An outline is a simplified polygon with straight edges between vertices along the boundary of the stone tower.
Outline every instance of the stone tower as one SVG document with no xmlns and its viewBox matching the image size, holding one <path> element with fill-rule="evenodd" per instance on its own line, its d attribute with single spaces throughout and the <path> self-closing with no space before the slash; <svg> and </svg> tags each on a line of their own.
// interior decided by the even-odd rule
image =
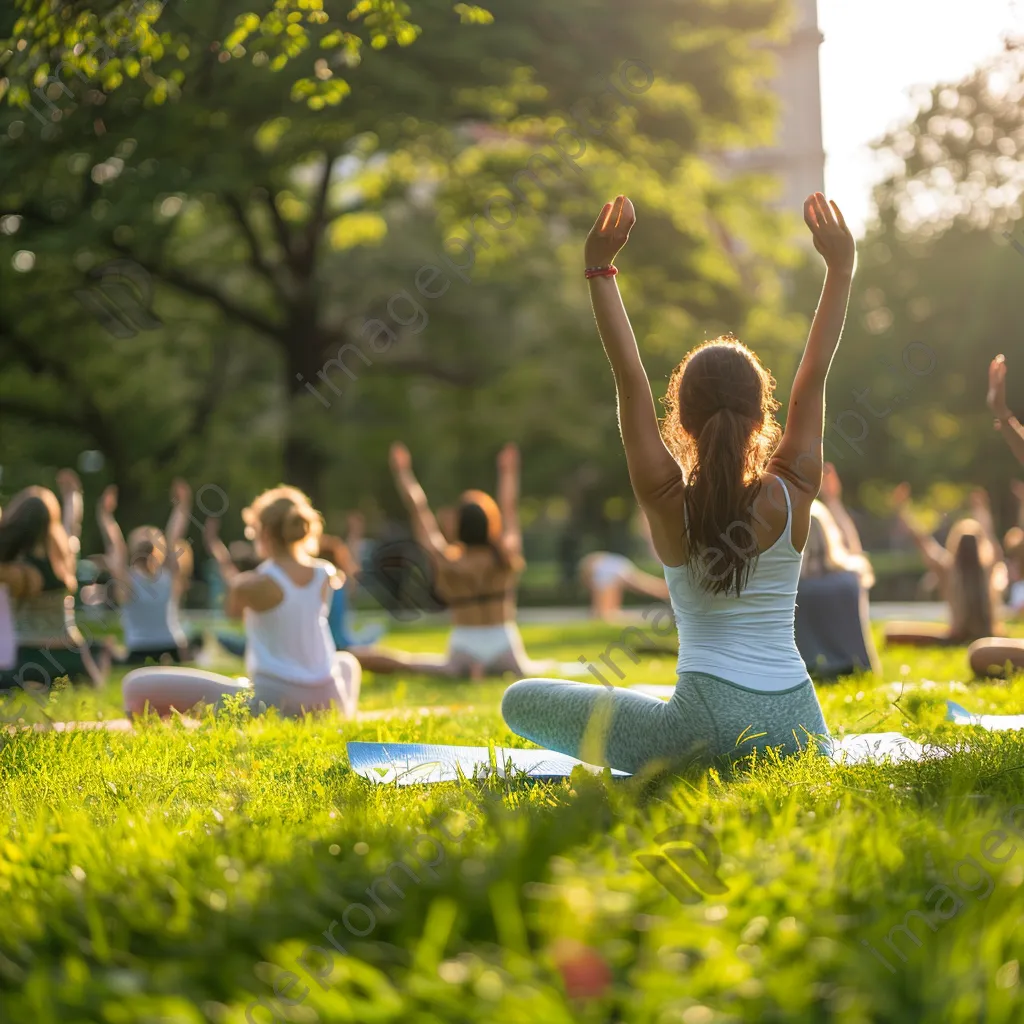
<svg viewBox="0 0 1024 1024">
<path fill-rule="evenodd" d="M 819 56 L 819 49 L 823 39 L 817 20 L 817 0 L 790 0 L 795 9 L 792 32 L 787 43 L 777 48 L 778 60 L 778 77 L 775 85 L 780 102 L 780 110 L 776 148 L 764 152 L 766 169 L 774 171 L 782 181 L 781 201 L 785 210 L 800 214 L 805 197 L 811 192 L 824 190 L 825 155 L 823 146 Z"/>
<path fill-rule="evenodd" d="M 734 170 L 766 172 L 778 177 L 780 188 L 778 205 L 786 212 L 802 217 L 803 200 L 812 192 L 824 190 L 824 162 L 819 65 L 819 48 L 823 38 L 817 23 L 817 0 L 789 0 L 791 8 L 789 37 L 787 41 L 770 47 L 776 55 L 776 77 L 765 85 L 777 95 L 779 104 L 775 144 L 770 147 L 730 152 L 724 156 L 724 167 Z"/>
</svg>

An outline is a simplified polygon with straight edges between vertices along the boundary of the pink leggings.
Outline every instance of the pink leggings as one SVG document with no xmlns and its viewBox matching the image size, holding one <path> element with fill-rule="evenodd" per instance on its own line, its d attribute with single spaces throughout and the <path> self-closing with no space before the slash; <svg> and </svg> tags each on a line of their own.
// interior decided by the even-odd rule
<svg viewBox="0 0 1024 1024">
<path fill-rule="evenodd" d="M 164 717 L 173 711 L 185 712 L 200 703 L 215 705 L 226 697 L 241 693 L 250 694 L 249 706 L 256 713 L 262 705 L 275 707 L 285 716 L 301 716 L 305 711 L 324 710 L 334 707 L 347 717 L 354 714 L 357 706 L 361 680 L 361 668 L 355 657 L 347 652 L 336 652 L 333 678 L 314 684 L 295 684 L 267 676 L 256 676 L 252 682 L 198 669 L 154 666 L 133 670 L 124 677 L 122 689 L 125 708 L 130 715 L 143 714 L 146 708 Z"/>
</svg>

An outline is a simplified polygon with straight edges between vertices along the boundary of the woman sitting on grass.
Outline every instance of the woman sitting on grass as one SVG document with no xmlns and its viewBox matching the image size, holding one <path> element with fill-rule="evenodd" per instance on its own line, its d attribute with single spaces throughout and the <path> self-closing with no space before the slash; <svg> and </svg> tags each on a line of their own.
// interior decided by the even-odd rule
<svg viewBox="0 0 1024 1024">
<path fill-rule="evenodd" d="M 341 571 L 344 585 L 333 589 L 328 615 L 328 625 L 337 650 L 348 650 L 360 644 L 373 644 L 384 632 L 383 628 L 370 627 L 355 633 L 351 630 L 348 608 L 349 598 L 355 589 L 360 566 L 352 552 L 362 543 L 363 525 L 362 515 L 354 513 L 349 516 L 349 530 L 347 543 L 340 538 L 324 534 L 319 539 L 318 557 L 329 562 Z M 233 656 L 244 657 L 246 648 L 245 637 L 237 634 L 218 632 L 217 639 L 220 645 Z M 204 525 L 204 538 L 209 553 L 223 548 L 219 536 L 219 519 L 209 516 Z M 246 559 L 246 541 L 232 543 L 222 561 L 241 569 L 240 558 Z M 223 578 L 216 559 L 218 577 Z"/>
<path fill-rule="evenodd" d="M 243 693 L 250 694 L 250 707 L 274 706 L 287 716 L 335 707 L 347 715 L 355 713 L 361 680 L 360 664 L 350 654 L 336 651 L 325 617 L 332 589 L 342 584 L 332 564 L 313 558 L 323 521 L 300 490 L 283 486 L 262 493 L 242 514 L 259 553 L 265 560 L 252 572 L 239 573 L 222 543 L 218 541 L 211 547 L 228 585 L 226 614 L 244 618 L 247 639 L 246 664 L 249 680 L 233 679 L 204 670 L 166 667 L 141 668 L 128 673 L 123 682 L 124 705 L 130 714 L 141 714 L 147 707 L 163 716 L 173 710 L 185 711 L 200 702 L 214 704 L 223 697 Z"/>
<path fill-rule="evenodd" d="M 0 562 L 0 673 L 16 667 L 17 659 L 17 647 L 12 602 L 33 597 L 41 591 L 43 582 L 41 573 L 31 565 L 16 562 L 6 563 Z"/>
<path fill-rule="evenodd" d="M 482 491 L 469 490 L 462 495 L 455 517 L 456 543 L 447 541 L 412 470 L 410 451 L 397 441 L 391 448 L 390 459 L 394 479 L 412 520 L 414 539 L 426 553 L 433 576 L 433 593 L 427 595 L 437 606 L 450 608 L 453 621 L 446 655 L 413 654 L 370 647 L 352 649 L 366 670 L 383 673 L 404 671 L 474 680 L 507 672 L 521 674 L 542 663 L 533 662 L 526 653 L 516 623 L 515 586 L 525 566 L 518 521 L 519 453 L 514 444 L 505 445 L 498 457 L 498 502 Z M 579 665 L 558 666 L 550 662 L 549 670 L 581 674 Z"/>
<path fill-rule="evenodd" d="M 825 464 L 820 499 L 813 502 L 808 537 L 804 551 L 796 604 L 795 635 L 797 646 L 813 677 L 820 680 L 831 680 L 858 671 L 878 671 L 880 666 L 870 627 L 868 592 L 874 582 L 873 570 L 863 551 L 858 531 L 841 500 L 841 483 L 833 465 Z"/>
<path fill-rule="evenodd" d="M 63 470 L 59 479 L 65 502 L 64 514 L 54 492 L 42 487 L 28 487 L 13 498 L 0 521 L 0 564 L 11 563 L 42 581 L 40 588 L 26 587 L 14 601 L 14 628 L 17 647 L 12 667 L 0 673 L 0 688 L 33 686 L 47 689 L 55 679 L 66 677 L 72 682 L 87 681 L 99 687 L 109 667 L 109 654 L 104 646 L 89 647 L 75 623 L 73 594 L 77 591 L 76 560 L 71 543 L 80 522 L 81 494 L 75 473 Z M 71 527 L 70 536 L 64 521 Z"/>
<path fill-rule="evenodd" d="M 969 657 L 972 670 L 979 676 L 1001 677 L 1011 672 L 1024 670 L 1024 640 L 992 636 L 976 641 L 970 648 Z M 1024 427 L 1009 409 L 1006 396 L 1006 363 L 1003 355 L 999 355 L 990 364 L 987 402 L 995 417 L 995 425 L 1020 463 L 1024 465 Z M 1019 568 L 1022 556 L 1017 538 L 1008 537 L 1014 549 L 1010 556 Z M 1015 488 L 1015 493 L 1021 502 L 1019 517 L 1024 521 L 1024 489 Z M 1014 601 L 1014 591 L 1011 584 L 1011 606 Z M 1024 543 L 1024 535 L 1019 540 Z"/>
<path fill-rule="evenodd" d="M 891 645 L 946 646 L 968 645 L 999 632 L 1000 595 L 1003 587 L 1004 570 L 999 551 L 985 522 L 984 507 L 977 494 L 971 497 L 976 516 L 962 518 L 951 528 L 944 546 L 918 527 L 909 514 L 911 495 L 909 485 L 904 483 L 894 490 L 892 499 L 900 521 L 911 534 L 926 564 L 938 581 L 939 592 L 949 609 L 949 625 L 934 624 L 892 623 L 886 629 L 886 642 Z"/>
<path fill-rule="evenodd" d="M 172 489 L 173 507 L 165 533 L 153 526 L 138 527 L 129 534 L 127 545 L 115 517 L 118 494 L 116 486 L 107 487 L 101 497 L 97 511 L 97 519 L 105 546 L 105 565 L 114 582 L 112 589 L 120 612 L 127 654 L 121 661 L 128 664 L 143 664 L 148 660 L 186 662 L 195 658 L 195 648 L 179 623 L 178 604 L 189 580 L 191 557 L 184 545 L 192 499 L 191 490 L 184 480 L 175 480 Z"/>
<path fill-rule="evenodd" d="M 533 678 L 515 684 L 504 693 L 502 712 L 509 727 L 520 736 L 583 760 L 630 772 L 661 761 L 709 762 L 743 756 L 755 748 L 777 747 L 784 755 L 828 741 L 828 732 L 815 691 L 794 640 L 795 601 L 811 506 L 821 484 L 825 382 L 843 327 L 855 265 L 855 243 L 837 206 L 816 193 L 805 202 L 805 219 L 827 268 L 823 293 L 793 386 L 784 435 L 775 420 L 774 380 L 752 351 L 729 335 L 700 345 L 685 357 L 672 377 L 666 401 L 668 414 L 660 429 L 648 378 L 614 278 L 613 260 L 625 243 L 635 220 L 632 204 L 623 195 L 604 207 L 586 242 L 585 263 L 598 328 L 614 374 L 621 430 L 633 491 L 650 522 L 653 543 L 664 568 L 679 632 L 678 682 L 668 703 L 625 689 Z"/>
</svg>

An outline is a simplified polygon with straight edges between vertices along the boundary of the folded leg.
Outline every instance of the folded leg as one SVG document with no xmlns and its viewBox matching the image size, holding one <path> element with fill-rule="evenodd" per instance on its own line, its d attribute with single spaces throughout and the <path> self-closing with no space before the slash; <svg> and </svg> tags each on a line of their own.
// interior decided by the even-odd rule
<svg viewBox="0 0 1024 1024">
<path fill-rule="evenodd" d="M 199 669 L 153 666 L 133 670 L 125 676 L 122 685 L 124 706 L 129 715 L 142 714 L 147 708 L 164 717 L 174 711 L 185 712 L 200 703 L 215 705 L 223 698 L 242 692 L 252 692 L 248 681 L 235 679 Z"/>
<path fill-rule="evenodd" d="M 653 763 L 703 761 L 713 759 L 717 738 L 712 720 L 700 704 L 685 700 L 678 706 L 627 689 L 548 679 L 528 679 L 511 685 L 503 696 L 502 715 L 513 732 L 544 747 L 596 764 L 634 773 Z"/>
<path fill-rule="evenodd" d="M 1015 671 L 1024 671 L 1024 640 L 992 637 L 979 640 L 971 645 L 968 652 L 971 667 L 977 676 L 1003 678 Z"/>
</svg>

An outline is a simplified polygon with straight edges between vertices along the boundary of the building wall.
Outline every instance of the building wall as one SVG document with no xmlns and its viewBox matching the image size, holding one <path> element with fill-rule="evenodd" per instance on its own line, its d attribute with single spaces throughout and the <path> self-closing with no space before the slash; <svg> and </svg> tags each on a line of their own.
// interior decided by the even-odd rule
<svg viewBox="0 0 1024 1024">
<path fill-rule="evenodd" d="M 776 143 L 773 147 L 730 153 L 726 159 L 726 165 L 737 170 L 759 170 L 775 174 L 779 178 L 780 191 L 779 206 L 788 213 L 800 214 L 807 194 L 824 190 L 825 153 L 823 148 L 819 56 L 819 50 L 823 37 L 817 25 L 817 0 L 789 0 L 794 9 L 791 35 L 786 43 L 772 47 L 777 56 L 777 71 L 775 79 L 766 85 L 778 95 L 779 117 L 776 128 Z"/>
</svg>

